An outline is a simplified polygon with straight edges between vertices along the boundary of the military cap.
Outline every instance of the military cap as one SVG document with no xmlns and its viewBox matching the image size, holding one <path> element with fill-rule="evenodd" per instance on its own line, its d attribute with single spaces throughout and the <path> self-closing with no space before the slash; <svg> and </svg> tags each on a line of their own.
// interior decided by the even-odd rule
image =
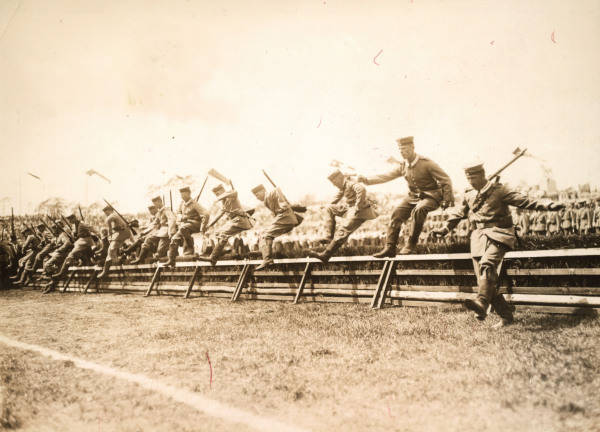
<svg viewBox="0 0 600 432">
<path fill-rule="evenodd" d="M 156 210 L 156 206 L 155 205 L 151 205 L 147 207 L 149 211 L 151 211 Z"/>
<path fill-rule="evenodd" d="M 29 232 L 31 232 L 31 229 L 29 227 L 25 227 L 21 230 L 21 234 L 24 235 L 25 235 Z"/>
<path fill-rule="evenodd" d="M 103 209 L 104 212 L 111 211 L 112 211 L 112 207 L 110 205 L 106 205 Z"/>
<path fill-rule="evenodd" d="M 43 223 L 39 223 L 36 225 L 36 229 L 37 228 L 41 230 L 45 229 L 46 227 Z"/>
<path fill-rule="evenodd" d="M 187 186 L 180 188 L 179 191 L 180 193 L 187 192 L 191 193 L 191 189 Z"/>
<path fill-rule="evenodd" d="M 261 184 L 259 184 L 259 185 L 255 187 L 251 190 L 253 194 L 257 195 L 256 194 L 261 191 L 265 191 L 265 187 Z"/>
<path fill-rule="evenodd" d="M 336 169 L 327 177 L 328 179 L 329 180 L 333 182 L 336 178 L 340 178 L 340 176 L 342 180 L 344 177 L 343 173 L 338 169 Z"/>
<path fill-rule="evenodd" d="M 130 227 L 131 226 L 135 228 L 139 227 L 139 221 L 137 219 L 133 219 L 130 223 Z"/>
<path fill-rule="evenodd" d="M 162 203 L 162 198 L 159 194 L 159 196 L 156 196 L 151 199 L 152 202 L 161 201 Z"/>
<path fill-rule="evenodd" d="M 212 189 L 213 193 L 218 196 L 219 195 L 221 195 L 225 190 L 224 186 L 220 184 L 218 185 Z"/>
<path fill-rule="evenodd" d="M 475 160 L 463 166 L 466 175 L 467 174 L 474 174 L 484 172 L 483 162 L 479 160 Z"/>
<path fill-rule="evenodd" d="M 409 137 L 405 137 L 397 139 L 396 141 L 399 147 L 407 146 L 411 145 L 410 146 L 414 145 L 414 137 L 410 136 Z"/>
<path fill-rule="evenodd" d="M 71 220 L 73 221 L 77 220 L 77 216 L 73 213 L 69 214 L 66 218 L 67 220 Z"/>
</svg>

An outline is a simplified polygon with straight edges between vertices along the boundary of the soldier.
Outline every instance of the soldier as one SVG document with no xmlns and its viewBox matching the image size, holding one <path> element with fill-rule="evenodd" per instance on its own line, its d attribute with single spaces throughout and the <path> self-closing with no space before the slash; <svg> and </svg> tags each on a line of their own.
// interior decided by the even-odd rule
<svg viewBox="0 0 600 432">
<path fill-rule="evenodd" d="M 536 211 L 532 216 L 532 230 L 535 235 L 539 237 L 546 236 L 547 232 L 548 219 L 547 215 L 545 211 Z"/>
<path fill-rule="evenodd" d="M 396 253 L 396 247 L 401 227 L 412 215 L 413 221 L 407 243 L 399 253 L 404 254 L 414 253 L 426 217 L 429 212 L 441 206 L 444 209 L 453 205 L 452 183 L 447 174 L 433 161 L 415 153 L 413 136 L 396 140 L 405 161 L 395 169 L 385 174 L 370 177 L 358 176 L 358 181 L 370 185 L 384 183 L 395 179 L 404 176 L 409 186 L 409 193 L 393 211 L 387 233 L 386 248 L 372 256 L 379 258 L 384 257 L 394 257 Z"/>
<path fill-rule="evenodd" d="M 34 256 L 33 262 L 31 265 L 24 268 L 23 274 L 20 282 L 21 286 L 25 287 L 29 281 L 31 277 L 42 264 L 45 258 L 50 255 L 51 251 L 58 247 L 54 238 L 58 236 L 58 232 L 46 230 L 46 227 L 42 222 L 36 226 L 40 235 L 41 241 L 39 245 L 41 249 Z"/>
<path fill-rule="evenodd" d="M 576 224 L 576 216 L 573 210 L 570 205 L 564 209 L 559 212 L 559 214 L 561 221 L 561 230 L 563 234 L 569 234 L 573 232 L 573 229 Z"/>
<path fill-rule="evenodd" d="M 153 204 L 147 207 L 151 217 L 150 221 L 140 234 L 137 241 L 133 244 L 142 243 L 136 259 L 131 262 L 133 264 L 137 264 L 144 263 L 146 257 L 156 252 L 160 239 L 156 234 L 160 227 L 160 223 L 157 218 L 158 210 L 156 205 Z"/>
<path fill-rule="evenodd" d="M 516 211 L 515 225 L 519 236 L 525 236 L 529 234 L 530 230 L 530 216 L 526 213 L 525 213 L 519 208 L 517 208 Z"/>
<path fill-rule="evenodd" d="M 351 234 L 359 228 L 365 221 L 374 219 L 378 216 L 377 212 L 373 209 L 374 202 L 370 201 L 367 196 L 366 189 L 362 184 L 352 181 L 339 170 L 335 170 L 328 178 L 339 190 L 334 199 L 327 208 L 327 214 L 328 216 L 327 225 L 330 241 L 325 250 L 321 253 L 310 251 L 309 256 L 314 257 L 324 262 L 328 262 L 332 255 L 344 244 Z M 336 217 L 344 217 L 348 212 L 349 208 L 352 208 L 349 219 L 336 233 Z M 343 197 L 345 200 L 345 204 L 340 203 Z"/>
<path fill-rule="evenodd" d="M 513 311 L 501 294 L 497 294 L 499 283 L 499 270 L 506 252 L 514 248 L 516 244 L 515 232 L 509 206 L 513 206 L 528 210 L 532 209 L 554 211 L 565 207 L 561 204 L 551 203 L 546 205 L 538 201 L 534 200 L 499 183 L 487 180 L 482 162 L 466 166 L 465 171 L 467 178 L 473 189 L 465 194 L 462 205 L 452 210 L 448 221 L 444 227 L 436 231 L 436 235 L 444 236 L 462 219 L 468 217 L 474 230 L 471 235 L 471 255 L 479 289 L 477 300 L 468 300 L 464 303 L 467 308 L 476 312 L 478 319 L 482 320 L 486 317 L 488 305 L 491 304 L 502 319 L 495 327 L 507 325 L 513 322 Z"/>
<path fill-rule="evenodd" d="M 100 279 L 107 275 L 111 265 L 118 262 L 119 258 L 118 254 L 119 250 L 126 240 L 133 239 L 132 231 L 124 219 L 118 215 L 112 206 L 108 205 L 102 209 L 106 216 L 106 223 L 108 228 L 110 241 L 105 262 L 104 263 L 103 270 L 96 276 Z"/>
<path fill-rule="evenodd" d="M 548 235 L 553 236 L 559 233 L 560 232 L 561 220 L 560 214 L 557 212 L 552 212 L 547 215 L 548 229 Z"/>
<path fill-rule="evenodd" d="M 262 255 L 263 261 L 255 270 L 260 270 L 273 263 L 273 242 L 275 238 L 284 234 L 288 233 L 302 222 L 303 218 L 299 215 L 295 213 L 293 208 L 287 200 L 280 189 L 277 188 L 267 193 L 265 187 L 261 184 L 252 189 L 253 193 L 259 201 L 262 201 L 267 209 L 275 216 L 275 220 L 271 224 L 261 235 L 263 242 Z M 297 209 L 302 210 L 298 205 Z"/>
<path fill-rule="evenodd" d="M 25 226 L 22 230 L 21 233 L 24 239 L 25 239 L 23 243 L 20 247 L 21 257 L 18 261 L 19 268 L 17 274 L 9 279 L 14 280 L 16 285 L 20 285 L 27 276 L 26 268 L 33 264 L 36 254 L 40 248 L 40 241 L 30 227 Z"/>
<path fill-rule="evenodd" d="M 70 265 L 74 263 L 78 259 L 88 262 L 93 254 L 92 247 L 95 245 L 91 235 L 95 235 L 99 238 L 100 237 L 91 226 L 77 218 L 75 214 L 71 214 L 66 218 L 69 223 L 73 224 L 74 242 L 73 247 L 63 262 L 60 270 L 51 276 L 50 288 L 47 292 L 52 291 L 59 279 L 63 277 L 67 272 Z"/>
<path fill-rule="evenodd" d="M 244 211 L 238 198 L 238 194 L 236 190 L 232 188 L 230 192 L 225 192 L 225 188 L 221 185 L 211 189 L 217 198 L 216 202 L 221 202 L 221 209 L 220 213 L 213 222 L 213 224 L 226 214 L 229 220 L 228 224 L 217 233 L 217 241 L 210 256 L 203 255 L 199 258 L 206 261 L 210 261 L 213 266 L 217 263 L 219 257 L 222 253 L 225 246 L 229 238 L 253 227 L 248 214 Z"/>
<path fill-rule="evenodd" d="M 170 238 L 177 232 L 176 218 L 172 211 L 164 205 L 161 196 L 157 196 L 152 199 L 152 204 L 156 207 L 155 224 L 155 231 L 149 234 L 140 252 L 140 257 L 132 263 L 136 264 L 141 262 L 147 252 L 153 248 L 156 248 L 156 255 L 158 259 L 166 257 L 170 242 Z"/>
<path fill-rule="evenodd" d="M 60 220 L 54 221 L 54 227 L 60 231 L 60 233 L 56 241 L 57 247 L 51 255 L 49 260 L 46 261 L 43 266 L 45 274 L 49 277 L 58 270 L 73 247 L 73 243 L 69 235 L 64 230 L 64 223 Z M 51 281 L 46 287 L 44 294 L 50 292 L 53 288 L 54 283 Z"/>
<path fill-rule="evenodd" d="M 598 205 L 597 200 L 594 204 L 593 217 L 593 227 L 596 234 L 600 233 L 600 205 Z"/>
<path fill-rule="evenodd" d="M 188 186 L 179 189 L 182 200 L 178 212 L 178 218 L 180 219 L 179 228 L 175 235 L 172 238 L 169 246 L 167 266 L 174 266 L 179 246 L 183 246 L 183 252 L 185 257 L 190 257 L 194 255 L 194 241 L 192 234 L 205 230 L 209 217 L 209 213 L 192 198 L 190 189 Z"/>
<path fill-rule="evenodd" d="M 593 216 L 589 206 L 588 206 L 586 200 L 579 201 L 579 208 L 577 212 L 577 227 L 579 233 L 587 235 L 591 229 Z"/>
</svg>

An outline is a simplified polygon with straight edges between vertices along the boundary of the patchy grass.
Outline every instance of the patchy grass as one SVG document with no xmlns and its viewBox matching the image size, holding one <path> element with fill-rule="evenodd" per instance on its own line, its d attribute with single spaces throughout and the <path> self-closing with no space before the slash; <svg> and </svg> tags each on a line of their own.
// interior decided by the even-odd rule
<svg viewBox="0 0 600 432">
<path fill-rule="evenodd" d="M 452 430 L 592 430 L 600 423 L 600 408 L 598 402 L 600 351 L 597 342 L 600 332 L 599 320 L 592 318 L 524 313 L 516 313 L 517 324 L 498 332 L 491 329 L 492 319 L 480 324 L 471 315 L 456 309 L 418 308 L 391 308 L 375 311 L 362 304 L 300 304 L 248 301 L 233 303 L 220 299 L 144 298 L 126 295 L 99 295 L 55 294 L 44 296 L 34 291 L 6 291 L 0 293 L 0 333 L 18 340 L 33 343 L 100 363 L 138 373 L 203 394 L 237 407 L 314 430 L 405 430 L 409 431 Z M 1 346 L 3 387 L 8 389 L 8 419 L 31 429 L 43 423 L 50 405 L 56 424 L 75 431 L 70 422 L 89 424 L 87 416 L 73 415 L 73 404 L 78 404 L 106 429 L 118 430 L 119 419 L 131 418 L 132 405 L 137 416 L 161 408 L 161 413 L 142 425 L 141 429 L 186 430 L 200 414 L 139 388 Z M 27 388 L 43 387 L 32 393 L 46 395 L 37 400 L 4 384 L 5 376 L 14 383 L 15 377 L 28 376 Z M 211 361 L 214 376 L 211 387 L 207 353 Z M 226 430 L 239 430 L 238 425 L 218 425 Z M 90 391 L 94 396 L 94 403 L 84 401 Z M 101 394 L 95 388 L 98 381 L 104 382 Z"/>
</svg>

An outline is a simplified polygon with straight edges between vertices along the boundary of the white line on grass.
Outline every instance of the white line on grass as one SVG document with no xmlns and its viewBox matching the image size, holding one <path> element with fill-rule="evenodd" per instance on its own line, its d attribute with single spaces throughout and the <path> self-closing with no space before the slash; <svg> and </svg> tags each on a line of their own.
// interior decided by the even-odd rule
<svg viewBox="0 0 600 432">
<path fill-rule="evenodd" d="M 78 367 L 90 370 L 137 384 L 147 389 L 160 393 L 210 416 L 219 418 L 229 422 L 240 423 L 255 429 L 263 431 L 278 431 L 303 432 L 304 430 L 294 426 L 284 424 L 276 420 L 266 418 L 232 407 L 190 391 L 165 384 L 140 374 L 136 374 L 118 370 L 114 368 L 88 361 L 40 346 L 20 342 L 0 335 L 0 341 L 6 345 L 24 350 L 33 351 L 56 360 L 70 360 Z"/>
</svg>

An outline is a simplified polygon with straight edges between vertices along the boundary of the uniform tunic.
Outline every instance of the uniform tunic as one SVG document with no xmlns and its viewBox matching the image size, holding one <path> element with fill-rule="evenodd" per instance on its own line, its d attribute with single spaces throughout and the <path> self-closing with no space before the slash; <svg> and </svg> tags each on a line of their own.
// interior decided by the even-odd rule
<svg viewBox="0 0 600 432">
<path fill-rule="evenodd" d="M 328 208 L 329 217 L 335 227 L 335 217 L 344 217 L 350 208 L 352 208 L 350 216 L 342 228 L 335 233 L 334 240 L 345 240 L 367 220 L 375 219 L 378 215 L 373 207 L 374 201 L 369 200 L 367 197 L 366 189 L 362 184 L 354 182 L 346 178 L 344 181 L 342 189 L 339 190 Z M 339 203 L 343 198 L 346 203 Z"/>
<path fill-rule="evenodd" d="M 248 215 L 243 209 L 238 197 L 237 191 L 226 192 L 224 196 L 219 198 L 221 202 L 221 208 L 230 221 L 228 223 L 223 229 L 217 233 L 217 235 L 221 241 L 226 240 L 230 237 L 248 229 L 252 228 L 252 224 Z"/>
<path fill-rule="evenodd" d="M 290 205 L 285 198 L 279 188 L 278 188 L 266 193 L 264 203 L 265 207 L 275 216 L 275 219 L 263 234 L 264 237 L 268 239 L 273 239 L 289 232 L 301 222 L 302 218 L 295 214 Z"/>
<path fill-rule="evenodd" d="M 133 238 L 131 230 L 124 220 L 116 214 L 116 211 L 107 216 L 106 222 L 108 227 L 110 242 L 107 253 L 107 260 L 116 261 L 118 258 L 118 253 L 119 249 L 125 241 L 129 239 L 133 240 Z"/>
<path fill-rule="evenodd" d="M 193 199 L 191 198 L 186 202 L 181 202 L 178 212 L 181 216 L 181 222 L 178 230 L 171 240 L 171 244 L 176 244 L 178 247 L 182 242 L 184 246 L 184 254 L 193 254 L 194 250 L 194 241 L 191 234 L 200 232 L 202 223 L 208 219 L 209 213 Z"/>
<path fill-rule="evenodd" d="M 368 177 L 365 183 L 371 185 L 387 182 L 400 177 L 405 177 L 409 188 L 409 193 L 393 211 L 390 223 L 391 229 L 399 229 L 403 223 L 413 216 L 414 222 L 411 227 L 410 241 L 416 243 L 428 213 L 439 207 L 441 201 L 453 202 L 452 184 L 448 175 L 433 161 L 418 154 L 411 163 L 403 163 L 393 170 L 385 174 Z"/>
</svg>

